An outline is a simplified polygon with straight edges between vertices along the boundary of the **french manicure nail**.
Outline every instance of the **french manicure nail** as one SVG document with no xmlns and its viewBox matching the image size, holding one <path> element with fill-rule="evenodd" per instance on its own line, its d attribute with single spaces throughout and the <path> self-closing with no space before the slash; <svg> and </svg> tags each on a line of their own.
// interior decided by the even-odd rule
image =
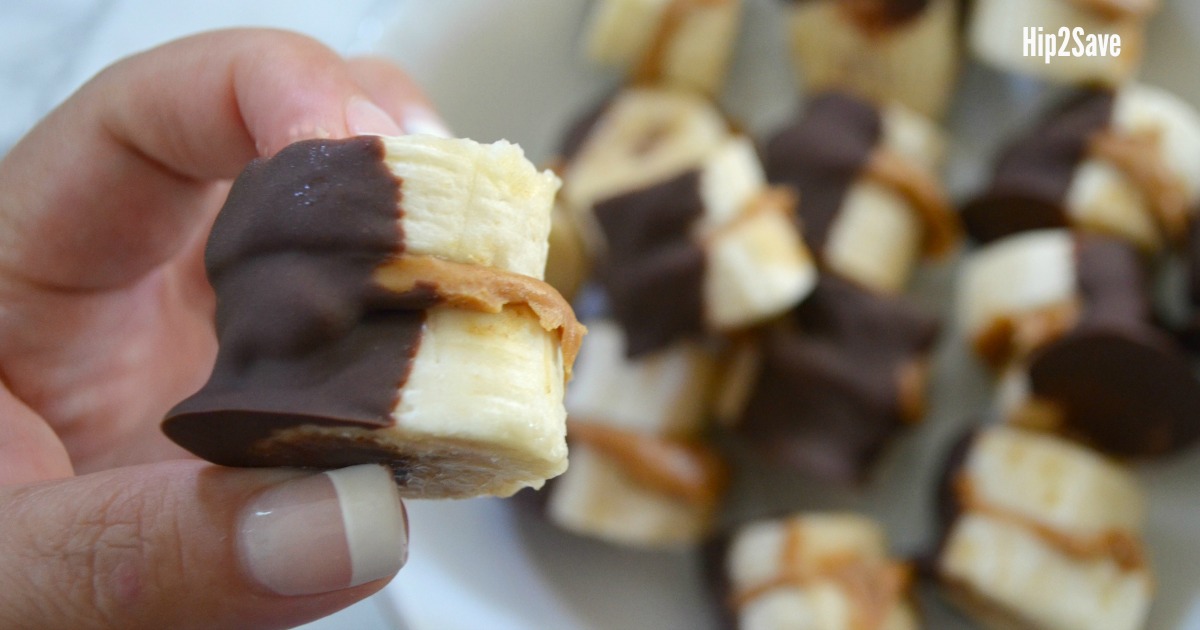
<svg viewBox="0 0 1200 630">
<path fill-rule="evenodd" d="M 403 505 L 391 474 L 378 465 L 362 465 L 292 480 L 270 488 L 259 495 L 243 510 L 239 526 L 239 551 L 247 572 L 262 586 L 281 595 L 307 595 L 335 591 L 394 575 L 407 560 L 407 521 Z"/>
<path fill-rule="evenodd" d="M 403 127 L 407 133 L 429 135 L 445 138 L 455 137 L 440 116 L 430 109 L 422 105 L 410 105 L 403 112 Z"/>
<path fill-rule="evenodd" d="M 350 98 L 346 106 L 346 123 L 348 131 L 353 134 L 400 135 L 402 130 L 395 120 L 376 104 L 364 98 L 356 96 Z"/>
</svg>

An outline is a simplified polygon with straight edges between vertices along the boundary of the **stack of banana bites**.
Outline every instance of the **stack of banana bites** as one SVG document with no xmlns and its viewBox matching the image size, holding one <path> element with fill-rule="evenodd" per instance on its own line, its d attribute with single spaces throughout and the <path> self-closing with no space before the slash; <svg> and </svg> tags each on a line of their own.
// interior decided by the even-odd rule
<svg viewBox="0 0 1200 630">
<path fill-rule="evenodd" d="M 943 530 L 935 567 L 949 597 L 987 627 L 1068 630 L 1103 629 L 1132 630 L 1143 626 L 1154 586 L 1141 536 L 1145 507 L 1141 490 L 1129 470 L 1084 447 L 1050 435 L 1012 427 L 990 427 L 969 436 L 957 447 L 945 477 L 940 506 Z"/>
<path fill-rule="evenodd" d="M 755 145 L 717 105 L 745 7 L 737 0 L 597 0 L 584 28 L 588 56 L 621 69 L 628 79 L 566 132 L 554 167 L 563 179 L 551 235 L 549 280 L 567 296 L 581 290 L 590 335 L 566 395 L 572 467 L 550 486 L 545 510 L 553 522 L 573 532 L 622 545 L 659 548 L 705 545 L 705 570 L 724 623 L 739 628 L 909 629 L 922 626 L 912 590 L 919 572 L 983 627 L 1056 630 L 1140 628 L 1146 619 L 1155 586 L 1142 536 L 1146 500 L 1125 460 L 1174 454 L 1200 441 L 1200 387 L 1190 359 L 1158 313 L 1156 271 L 1190 246 L 1191 304 L 1200 313 L 1200 113 L 1165 90 L 1129 81 L 1140 61 L 1143 31 L 1156 3 L 1137 0 L 787 0 L 780 2 L 793 64 L 806 97 L 796 118 Z M 946 463 L 939 501 L 940 531 L 925 563 L 891 557 L 884 525 L 860 514 L 798 510 L 717 528 L 731 472 L 724 446 L 746 445 L 784 474 L 794 473 L 852 488 L 863 484 L 890 442 L 925 416 L 932 351 L 943 326 L 905 295 L 917 267 L 956 258 L 966 234 L 978 247 L 964 253 L 954 295 L 956 327 L 994 377 L 995 405 L 961 412 L 998 420 L 963 437 Z M 996 67 L 1080 86 L 1001 152 L 985 189 L 956 209 L 940 178 L 950 142 L 938 122 L 952 100 L 965 41 L 975 55 Z M 1116 61 L 1068 61 L 1047 74 L 1010 43 L 1014 23 L 1049 29 L 1072 23 L 1123 34 L 1129 53 Z"/>
<path fill-rule="evenodd" d="M 641 547 L 695 544 L 710 532 L 725 484 L 724 462 L 706 442 L 717 359 L 711 337 L 722 331 L 738 331 L 782 314 L 811 292 L 817 279 L 813 260 L 792 222 L 795 199 L 788 191 L 769 187 L 751 140 L 735 131 L 705 95 L 672 87 L 638 86 L 619 91 L 570 133 L 559 162 L 564 181 L 559 204 L 591 263 L 592 276 L 608 307 L 587 321 L 595 335 L 584 352 L 567 399 L 573 459 L 571 468 L 553 487 L 546 507 L 552 519 L 570 530 Z"/>
<path fill-rule="evenodd" d="M 1162 90 L 1134 84 L 1118 90 L 1086 89 L 1075 95 L 1002 153 L 989 187 L 962 209 L 967 229 L 984 246 L 967 260 L 962 272 L 959 300 L 960 322 L 976 350 L 1002 377 L 998 407 L 1002 416 L 1029 426 L 1059 432 L 1119 456 L 1154 456 L 1183 449 L 1200 437 L 1200 422 L 1192 416 L 1200 391 L 1185 353 L 1159 323 L 1153 292 L 1154 269 L 1186 243 L 1200 191 L 1200 113 Z"/>
<path fill-rule="evenodd" d="M 965 259 L 958 284 L 958 323 L 980 359 L 994 370 L 998 383 L 994 413 L 1003 423 L 968 438 L 949 466 L 943 496 L 944 537 L 936 561 L 937 572 L 954 600 L 990 627 L 1073 628 L 1140 628 L 1145 620 L 1154 588 L 1141 536 L 1143 493 L 1121 460 L 1161 457 L 1194 445 L 1200 437 L 1200 386 L 1190 360 L 1160 315 L 1157 277 L 1179 254 L 1195 221 L 1200 165 L 1200 114 L 1168 92 L 1133 82 L 1116 87 L 1089 87 L 1076 90 L 1000 153 L 990 184 L 961 210 L 969 234 L 983 245 Z"/>
<path fill-rule="evenodd" d="M 704 553 L 712 594 L 726 627 L 753 629 L 798 628 L 870 628 L 882 630 L 914 630 L 921 626 L 910 590 L 913 574 L 911 565 L 888 556 L 888 543 L 882 527 L 871 519 L 851 513 L 809 512 L 756 520 L 710 542 Z"/>
<path fill-rule="evenodd" d="M 798 121 L 773 135 L 767 143 L 765 162 L 769 179 L 799 193 L 796 221 L 822 272 L 813 293 L 783 318 L 738 345 L 738 356 L 725 384 L 720 412 L 727 425 L 780 462 L 834 481 L 861 481 L 891 438 L 906 425 L 919 422 L 924 415 L 928 360 L 938 329 L 937 320 L 906 301 L 902 294 L 918 261 L 926 257 L 942 257 L 954 249 L 959 239 L 957 220 L 936 176 L 943 145 L 933 123 L 897 104 L 881 106 L 836 91 L 813 98 Z"/>
</svg>

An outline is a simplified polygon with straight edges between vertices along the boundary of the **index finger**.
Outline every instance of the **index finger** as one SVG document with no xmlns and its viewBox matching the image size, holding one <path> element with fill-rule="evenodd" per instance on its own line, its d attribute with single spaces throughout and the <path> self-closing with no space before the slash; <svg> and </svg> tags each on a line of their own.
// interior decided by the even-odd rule
<svg viewBox="0 0 1200 630">
<path fill-rule="evenodd" d="M 180 40 L 124 60 L 106 69 L 45 119 L 0 164 L 0 273 L 42 286 L 68 290 L 103 290 L 130 284 L 175 255 L 207 218 L 202 200 L 212 181 L 234 177 L 255 155 L 269 155 L 295 140 L 314 137 L 342 137 L 358 133 L 399 133 L 400 129 L 355 80 L 345 61 L 320 43 L 297 34 L 265 30 L 235 30 L 208 33 Z"/>
</svg>

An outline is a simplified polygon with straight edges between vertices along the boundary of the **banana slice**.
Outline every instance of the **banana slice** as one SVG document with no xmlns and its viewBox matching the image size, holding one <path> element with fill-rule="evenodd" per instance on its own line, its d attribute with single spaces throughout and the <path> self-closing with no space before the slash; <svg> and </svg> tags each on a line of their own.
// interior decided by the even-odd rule
<svg viewBox="0 0 1200 630">
<path fill-rule="evenodd" d="M 572 417 L 595 420 L 618 428 L 680 438 L 695 437 L 702 432 L 710 397 L 710 386 L 715 372 L 715 360 L 709 351 L 697 344 L 683 343 L 664 351 L 634 360 L 627 359 L 625 336 L 618 325 L 611 321 L 600 320 L 589 323 L 587 348 L 580 356 L 575 376 L 566 394 L 566 406 Z"/>
<path fill-rule="evenodd" d="M 598 202 L 593 212 L 605 237 L 606 255 L 597 272 L 609 296 L 614 316 L 627 331 L 631 356 L 666 347 L 676 340 L 701 336 L 706 332 L 745 328 L 785 312 L 811 291 L 816 281 L 815 267 L 793 222 L 794 199 L 783 191 L 767 190 L 754 150 L 746 138 L 733 138 L 719 148 L 698 171 L 691 171 L 655 186 Z"/>
<path fill-rule="evenodd" d="M 1118 239 L 1059 230 L 1041 230 L 1016 234 L 983 248 L 964 264 L 958 298 L 959 323 L 978 354 L 1002 375 L 996 408 L 1010 421 L 1074 438 L 1102 451 L 1124 457 L 1155 456 L 1178 451 L 1200 440 L 1200 422 L 1192 412 L 1200 402 L 1200 385 L 1179 348 L 1155 326 L 1144 262 L 1132 246 Z"/>
<path fill-rule="evenodd" d="M 714 367 L 713 358 L 701 347 L 686 343 L 634 360 L 626 359 L 624 336 L 616 323 L 601 321 L 589 325 L 589 339 L 565 401 L 570 415 L 571 468 L 553 484 L 546 509 L 552 521 L 570 531 L 619 544 L 643 547 L 671 547 L 697 543 L 710 531 L 723 490 L 725 469 L 718 456 L 699 441 L 704 428 Z"/>
<path fill-rule="evenodd" d="M 597 112 L 589 115 L 571 133 L 574 147 L 565 155 L 562 197 L 566 207 L 576 219 L 592 255 L 603 253 L 603 239 L 592 216 L 592 209 L 598 201 L 666 181 L 696 168 L 731 137 L 729 126 L 718 110 L 703 96 L 679 90 L 644 88 L 633 88 L 621 91 Z"/>
<path fill-rule="evenodd" d="M 942 116 L 953 89 L 959 62 L 958 32 L 959 4 L 956 0 L 936 0 L 905 4 L 917 7 L 915 12 L 900 8 L 898 14 L 892 6 L 900 3 L 849 3 L 838 0 L 790 2 L 789 35 L 800 84 L 810 93 L 832 89 L 844 89 L 880 103 L 896 101 L 931 118 Z"/>
<path fill-rule="evenodd" d="M 416 136 L 389 138 L 366 136 L 347 140 L 318 140 L 295 143 L 271 159 L 254 162 L 237 181 L 214 227 L 206 255 L 209 277 L 217 291 L 219 352 L 213 375 L 203 389 L 171 410 L 162 428 L 172 439 L 206 459 L 226 465 L 336 467 L 374 461 L 391 467 L 405 497 L 464 497 L 484 494 L 507 495 L 561 473 L 566 466 L 564 386 L 582 330 L 562 296 L 540 280 L 546 263 L 551 204 L 559 184 L 553 173 L 536 171 L 516 145 Z"/>
<path fill-rule="evenodd" d="M 771 182 L 793 185 L 800 193 L 799 213 L 807 241 L 826 269 L 876 291 L 893 294 L 903 291 L 917 261 L 923 254 L 942 255 L 954 247 L 958 239 L 958 222 L 935 176 L 944 154 L 944 139 L 931 121 L 899 105 L 878 107 L 846 94 L 830 93 L 814 98 L 801 120 L 777 133 L 768 143 L 766 167 Z"/>
<path fill-rule="evenodd" d="M 974 55 L 1001 69 L 1059 82 L 1118 84 L 1130 79 L 1141 63 L 1145 41 L 1146 22 L 1157 9 L 1158 2 L 1153 0 L 980 0 L 975 3 L 969 30 L 969 42 Z M 1073 39 L 1063 38 L 1075 28 L 1082 28 L 1085 34 L 1120 37 L 1120 55 L 1057 55 L 1061 50 L 1072 51 L 1076 45 Z M 1052 43 L 1041 38 L 1047 35 L 1055 37 Z"/>
<path fill-rule="evenodd" d="M 1200 197 L 1200 113 L 1174 95 L 1147 85 L 1129 84 L 1116 91 L 1108 89 L 1085 89 L 1017 142 L 999 159 L 990 189 L 963 208 L 964 219 L 973 237 L 985 242 L 1022 230 L 1066 225 L 1121 237 L 1150 252 L 1183 241 Z"/>
<path fill-rule="evenodd" d="M 816 279 L 815 266 L 794 223 L 794 198 L 768 187 L 755 149 L 749 138 L 732 134 L 712 104 L 692 96 L 666 90 L 627 90 L 571 135 L 584 138 L 567 143 L 577 147 L 566 160 L 564 198 L 598 261 L 596 273 L 611 302 L 614 317 L 625 329 L 631 356 L 666 348 L 677 340 L 703 336 L 706 332 L 743 329 L 784 313 L 812 290 Z"/>
<path fill-rule="evenodd" d="M 1143 626 L 1153 592 L 1153 576 L 1147 564 L 1141 534 L 1146 508 L 1139 488 L 1130 472 L 1094 453 L 1054 437 L 1010 428 L 991 428 L 972 439 L 961 467 L 951 475 L 947 495 L 950 520 L 936 566 L 951 598 L 989 628 L 1034 627 L 1049 630 L 1132 630 Z"/>
<path fill-rule="evenodd" d="M 719 601 L 727 602 L 731 626 L 749 630 L 819 629 L 824 630 L 852 630 L 858 628 L 877 628 L 881 630 L 914 630 L 920 626 L 912 600 L 910 567 L 889 558 L 883 528 L 866 517 L 845 513 L 804 513 L 783 518 L 753 522 L 739 527 L 724 544 L 719 544 L 706 570 L 719 574 L 712 582 L 723 584 L 727 592 L 715 593 Z"/>
<path fill-rule="evenodd" d="M 600 0 L 595 3 L 586 28 L 588 56 L 597 63 L 622 69 L 641 82 L 676 86 L 715 95 L 722 87 L 741 19 L 742 0 Z"/>
<path fill-rule="evenodd" d="M 1040 230 L 1018 234 L 990 244 L 969 256 L 961 269 L 957 295 L 958 325 L 979 355 L 996 368 L 1026 356 L 1033 350 L 1058 337 L 1075 325 L 1079 310 L 1079 303 L 1074 234 L 1066 230 Z"/>
</svg>

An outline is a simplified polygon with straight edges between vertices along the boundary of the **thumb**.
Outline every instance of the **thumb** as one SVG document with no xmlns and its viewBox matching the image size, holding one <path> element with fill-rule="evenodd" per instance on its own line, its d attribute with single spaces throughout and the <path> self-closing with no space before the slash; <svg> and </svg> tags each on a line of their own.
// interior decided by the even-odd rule
<svg viewBox="0 0 1200 630">
<path fill-rule="evenodd" d="M 234 470 L 188 460 L 124 468 L 61 480 L 0 488 L 0 627 L 79 628 L 267 628 L 290 627 L 336 611 L 376 591 L 403 565 L 407 554 L 407 519 L 391 474 L 379 466 L 366 465 L 318 474 L 289 470 Z"/>
</svg>

